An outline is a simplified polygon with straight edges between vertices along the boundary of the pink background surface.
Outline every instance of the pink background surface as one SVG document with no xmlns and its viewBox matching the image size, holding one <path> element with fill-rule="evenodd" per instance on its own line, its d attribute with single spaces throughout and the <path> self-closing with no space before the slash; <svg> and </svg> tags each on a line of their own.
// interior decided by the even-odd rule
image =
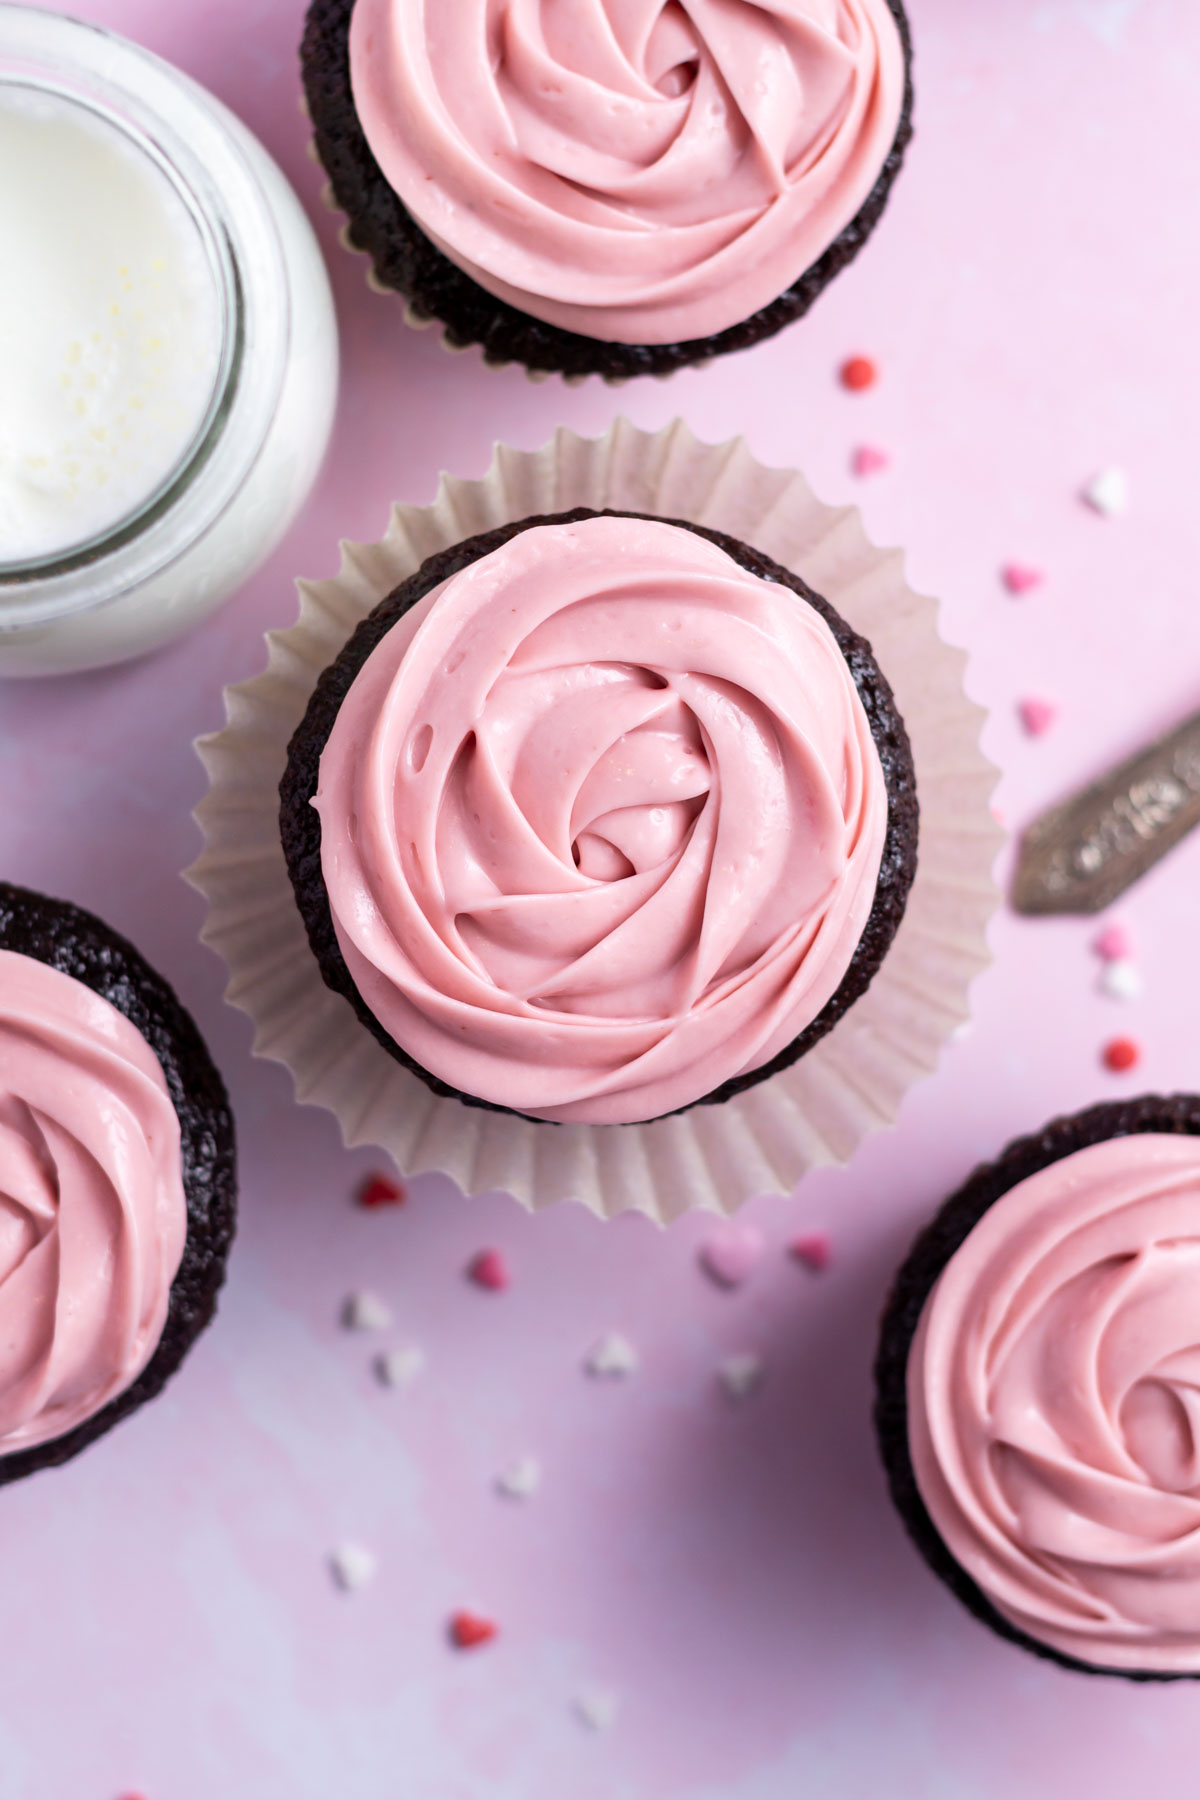
<svg viewBox="0 0 1200 1800">
<path fill-rule="evenodd" d="M 997 799 L 1012 824 L 1200 702 L 1195 475 L 1200 11 L 1191 0 L 910 0 L 918 51 L 918 142 L 870 249 L 797 329 L 714 370 L 625 389 L 535 387 L 411 332 L 337 245 L 297 105 L 297 0 L 80 0 L 75 10 L 170 56 L 238 109 L 294 179 L 330 254 L 343 330 L 345 378 L 334 448 L 316 495 L 280 553 L 220 616 L 157 660 L 110 674 L 0 689 L 0 869 L 93 907 L 137 940 L 193 1008 L 228 1078 L 242 1130 L 243 1223 L 219 1320 L 164 1398 L 71 1466 L 0 1493 L 0 1791 L 6 1800 L 107 1800 L 130 1787 L 155 1800 L 475 1800 L 841 1800 L 1196 1793 L 1200 1698 L 1192 1686 L 1150 1691 L 1058 1673 L 993 1640 L 925 1573 L 889 1509 L 868 1423 L 873 1327 L 888 1278 L 915 1228 L 975 1160 L 1053 1113 L 1111 1093 L 1200 1084 L 1194 920 L 1200 837 L 1181 848 L 1128 898 L 1147 994 L 1131 1006 L 1098 995 L 1086 923 L 995 921 L 996 966 L 976 984 L 974 1026 L 854 1165 L 750 1205 L 770 1250 L 742 1290 L 718 1293 L 696 1268 L 703 1219 L 660 1233 L 636 1219 L 607 1229 L 573 1206 L 531 1220 L 503 1195 L 467 1203 L 442 1179 L 419 1181 L 405 1210 L 365 1215 L 349 1199 L 371 1156 L 343 1153 L 331 1117 L 294 1106 L 283 1070 L 251 1061 L 248 1024 L 221 1003 L 222 969 L 196 942 L 202 904 L 177 876 L 199 848 L 190 813 L 204 785 L 189 739 L 221 722 L 221 686 L 262 666 L 262 630 L 293 618 L 292 576 L 332 573 L 339 536 L 378 537 L 391 499 L 429 500 L 440 468 L 479 474 L 497 437 L 534 448 L 560 423 L 598 431 L 620 410 L 652 427 L 681 412 L 709 440 L 743 431 L 760 459 L 803 467 L 825 500 L 860 502 L 875 540 L 905 545 L 912 580 L 943 598 L 946 634 L 971 649 L 971 691 L 993 710 L 984 742 L 1004 773 Z M 385 1392 L 369 1372 L 375 1342 L 338 1329 L 342 1296 L 365 1283 L 395 1308 L 392 1342 L 422 1345 L 429 1370 L 407 1393 Z M 644 1363 L 628 1384 L 589 1383 L 581 1358 L 610 1327 L 628 1333 Z M 1112 461 L 1128 468 L 1134 501 L 1124 521 L 1103 521 L 1077 502 L 1080 483 Z M 335 1591 L 324 1558 L 345 1537 L 378 1553 L 378 1579 L 358 1596 Z M 738 1349 L 764 1356 L 762 1391 L 735 1408 L 715 1388 L 715 1361 Z M 469 1657 L 446 1646 L 445 1617 L 466 1604 L 500 1621 L 500 1640 Z M 524 1451 L 543 1460 L 543 1490 L 523 1506 L 494 1494 L 496 1470 Z M 487 1296 L 462 1279 L 465 1261 L 488 1243 L 510 1257 L 512 1290 Z M 572 1696 L 594 1685 L 621 1695 L 616 1727 L 590 1735 L 571 1714 Z M 829 1229 L 836 1263 L 813 1278 L 782 1253 L 794 1232 Z M 1061 702 L 1060 722 L 1037 742 L 1019 731 L 1014 702 L 1035 691 Z M 1106 1075 L 1097 1053 L 1116 1031 L 1137 1035 L 1146 1057 L 1135 1077 Z M 1019 603 L 1003 593 L 996 570 L 1011 557 L 1045 565 L 1046 587 Z M 881 363 L 879 387 L 852 397 L 835 383 L 837 362 L 860 349 Z M 864 440 L 891 450 L 892 472 L 855 482 L 848 456 Z"/>
</svg>

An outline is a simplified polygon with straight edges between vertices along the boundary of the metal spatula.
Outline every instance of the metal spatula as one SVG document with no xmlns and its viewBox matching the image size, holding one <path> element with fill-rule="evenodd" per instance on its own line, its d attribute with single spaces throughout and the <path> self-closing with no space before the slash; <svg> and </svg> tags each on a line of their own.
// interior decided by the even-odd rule
<svg viewBox="0 0 1200 1800">
<path fill-rule="evenodd" d="M 1034 822 L 1023 834 L 1012 897 L 1014 908 L 1026 914 L 1095 913 L 1108 906 L 1200 822 L 1200 717 L 1199 713 Z"/>
</svg>

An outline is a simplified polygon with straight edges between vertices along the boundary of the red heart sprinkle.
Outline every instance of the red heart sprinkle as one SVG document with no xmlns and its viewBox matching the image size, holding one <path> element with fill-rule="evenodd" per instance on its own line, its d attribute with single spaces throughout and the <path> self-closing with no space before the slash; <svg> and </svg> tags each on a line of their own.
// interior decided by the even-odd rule
<svg viewBox="0 0 1200 1800">
<path fill-rule="evenodd" d="M 839 372 L 842 385 L 850 391 L 862 391 L 874 385 L 878 378 L 878 371 L 874 362 L 865 356 L 857 355 L 848 359 L 843 363 Z"/>
<path fill-rule="evenodd" d="M 797 1261 L 814 1273 L 824 1272 L 830 1265 L 832 1253 L 830 1239 L 826 1233 L 812 1233 L 799 1236 L 792 1240 L 788 1247 L 790 1255 Z"/>
<path fill-rule="evenodd" d="M 1030 696 L 1023 699 L 1018 703 L 1018 711 L 1022 724 L 1029 735 L 1035 737 L 1044 735 L 1055 722 L 1058 716 L 1058 708 L 1055 703 L 1043 697 Z"/>
<path fill-rule="evenodd" d="M 452 1616 L 449 1628 L 451 1640 L 458 1649 L 471 1649 L 480 1646 L 495 1638 L 498 1633 L 498 1625 L 493 1621 L 467 1611 L 459 1611 Z"/>
<path fill-rule="evenodd" d="M 851 469 L 856 476 L 865 477 L 887 470 L 891 464 L 891 457 L 885 450 L 873 445 L 866 444 L 858 447 L 852 452 Z"/>
<path fill-rule="evenodd" d="M 1103 1048 L 1102 1059 L 1105 1066 L 1114 1073 L 1121 1073 L 1129 1071 L 1137 1065 L 1141 1059 L 1141 1048 L 1135 1040 L 1128 1038 L 1117 1038 L 1112 1040 Z"/>
<path fill-rule="evenodd" d="M 469 1263 L 467 1272 L 469 1279 L 482 1288 L 493 1291 L 502 1291 L 511 1284 L 511 1274 L 503 1253 L 495 1249 L 487 1249 L 478 1253 Z"/>
<path fill-rule="evenodd" d="M 374 1172 L 366 1177 L 359 1189 L 357 1197 L 360 1205 L 367 1209 L 404 1204 L 407 1198 L 406 1190 L 400 1183 L 379 1172 Z"/>
<path fill-rule="evenodd" d="M 1003 566 L 1000 572 L 1003 584 L 1012 595 L 1020 596 L 1040 586 L 1045 580 L 1045 573 L 1036 567 L 1010 562 Z"/>
</svg>

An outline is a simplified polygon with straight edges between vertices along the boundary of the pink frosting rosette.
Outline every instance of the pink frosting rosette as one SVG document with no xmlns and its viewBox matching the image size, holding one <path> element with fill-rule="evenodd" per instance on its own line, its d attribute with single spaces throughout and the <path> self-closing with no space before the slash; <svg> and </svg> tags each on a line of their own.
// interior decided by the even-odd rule
<svg viewBox="0 0 1200 1800">
<path fill-rule="evenodd" d="M 135 1380 L 157 1347 L 166 1320 L 170 1289 L 183 1253 L 187 1226 L 178 1119 L 155 1053 L 137 1029 L 108 1002 L 73 978 L 22 954 L 0 950 L 0 1455 L 55 1439 L 90 1417 Z"/>
<path fill-rule="evenodd" d="M 955 1559 L 1009 1622 L 1053 1650 L 1095 1666 L 1131 1672 L 1200 1673 L 1200 1139 L 1140 1132 L 1078 1150 L 1019 1183 L 993 1204 L 945 1267 L 926 1304 L 910 1355 L 908 1381 L 910 1451 L 920 1493 L 934 1525 Z"/>
<path fill-rule="evenodd" d="M 350 28 L 350 68 L 355 105 L 365 136 L 386 179 L 429 238 L 487 291 L 556 326 L 608 342 L 650 345 L 704 339 L 752 316 L 791 286 L 842 233 L 870 194 L 896 137 L 906 90 L 905 54 L 896 18 L 883 0 L 571 0 L 356 0 Z"/>
<path fill-rule="evenodd" d="M 525 530 L 432 590 L 385 633 L 345 695 L 322 756 L 317 796 L 325 886 L 341 952 L 359 995 L 393 1040 L 423 1068 L 458 1091 L 545 1120 L 623 1124 L 667 1114 L 768 1063 L 815 1020 L 844 977 L 872 909 L 888 817 L 885 779 L 855 682 L 828 623 L 794 591 L 750 573 L 707 539 L 659 520 L 603 517 Z"/>
</svg>

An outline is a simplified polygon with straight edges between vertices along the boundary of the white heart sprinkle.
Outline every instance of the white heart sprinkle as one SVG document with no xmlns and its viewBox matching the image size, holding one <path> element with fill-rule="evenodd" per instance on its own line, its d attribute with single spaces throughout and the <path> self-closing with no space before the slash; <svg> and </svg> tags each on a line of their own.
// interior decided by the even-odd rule
<svg viewBox="0 0 1200 1800">
<path fill-rule="evenodd" d="M 743 1399 L 756 1389 L 762 1379 L 763 1367 L 762 1359 L 754 1353 L 746 1352 L 729 1356 L 718 1366 L 718 1377 L 732 1399 Z"/>
<path fill-rule="evenodd" d="M 329 1563 L 336 1582 L 345 1592 L 355 1592 L 367 1585 L 374 1577 L 377 1569 L 377 1558 L 371 1551 L 362 1546 L 351 1543 L 346 1543 L 339 1546 L 330 1554 Z"/>
<path fill-rule="evenodd" d="M 1128 958 L 1117 958 L 1105 964 L 1098 979 L 1100 991 L 1112 998 L 1124 1001 L 1138 1000 L 1144 992 L 1144 982 L 1137 964 Z"/>
<path fill-rule="evenodd" d="M 1097 512 L 1110 517 L 1122 515 L 1127 509 L 1129 502 L 1129 488 L 1128 477 L 1123 469 L 1111 466 L 1098 473 L 1083 490 L 1083 499 Z"/>
<path fill-rule="evenodd" d="M 575 1712 L 580 1721 L 591 1730 L 597 1732 L 607 1731 L 615 1724 L 619 1711 L 619 1696 L 609 1691 L 589 1688 L 576 1696 L 573 1703 Z"/>
<path fill-rule="evenodd" d="M 541 1483 L 542 1473 L 541 1466 L 537 1458 L 528 1454 L 520 1457 L 498 1475 L 495 1484 L 499 1492 L 510 1498 L 525 1499 L 532 1497 L 537 1491 Z"/>
<path fill-rule="evenodd" d="M 372 1292 L 361 1291 L 351 1294 L 345 1301 L 342 1317 L 344 1326 L 348 1329 L 364 1331 L 386 1329 L 392 1322 L 392 1314 L 384 1302 Z"/>
<path fill-rule="evenodd" d="M 639 1368 L 640 1360 L 637 1352 L 627 1339 L 618 1333 L 609 1333 L 593 1347 L 586 1360 L 586 1367 L 589 1373 L 597 1377 L 614 1378 L 623 1378 L 634 1374 Z"/>
<path fill-rule="evenodd" d="M 425 1352 L 417 1346 L 409 1346 L 383 1353 L 376 1358 L 374 1366 L 379 1380 L 386 1386 L 394 1388 L 407 1386 L 424 1370 L 426 1363 Z"/>
</svg>

